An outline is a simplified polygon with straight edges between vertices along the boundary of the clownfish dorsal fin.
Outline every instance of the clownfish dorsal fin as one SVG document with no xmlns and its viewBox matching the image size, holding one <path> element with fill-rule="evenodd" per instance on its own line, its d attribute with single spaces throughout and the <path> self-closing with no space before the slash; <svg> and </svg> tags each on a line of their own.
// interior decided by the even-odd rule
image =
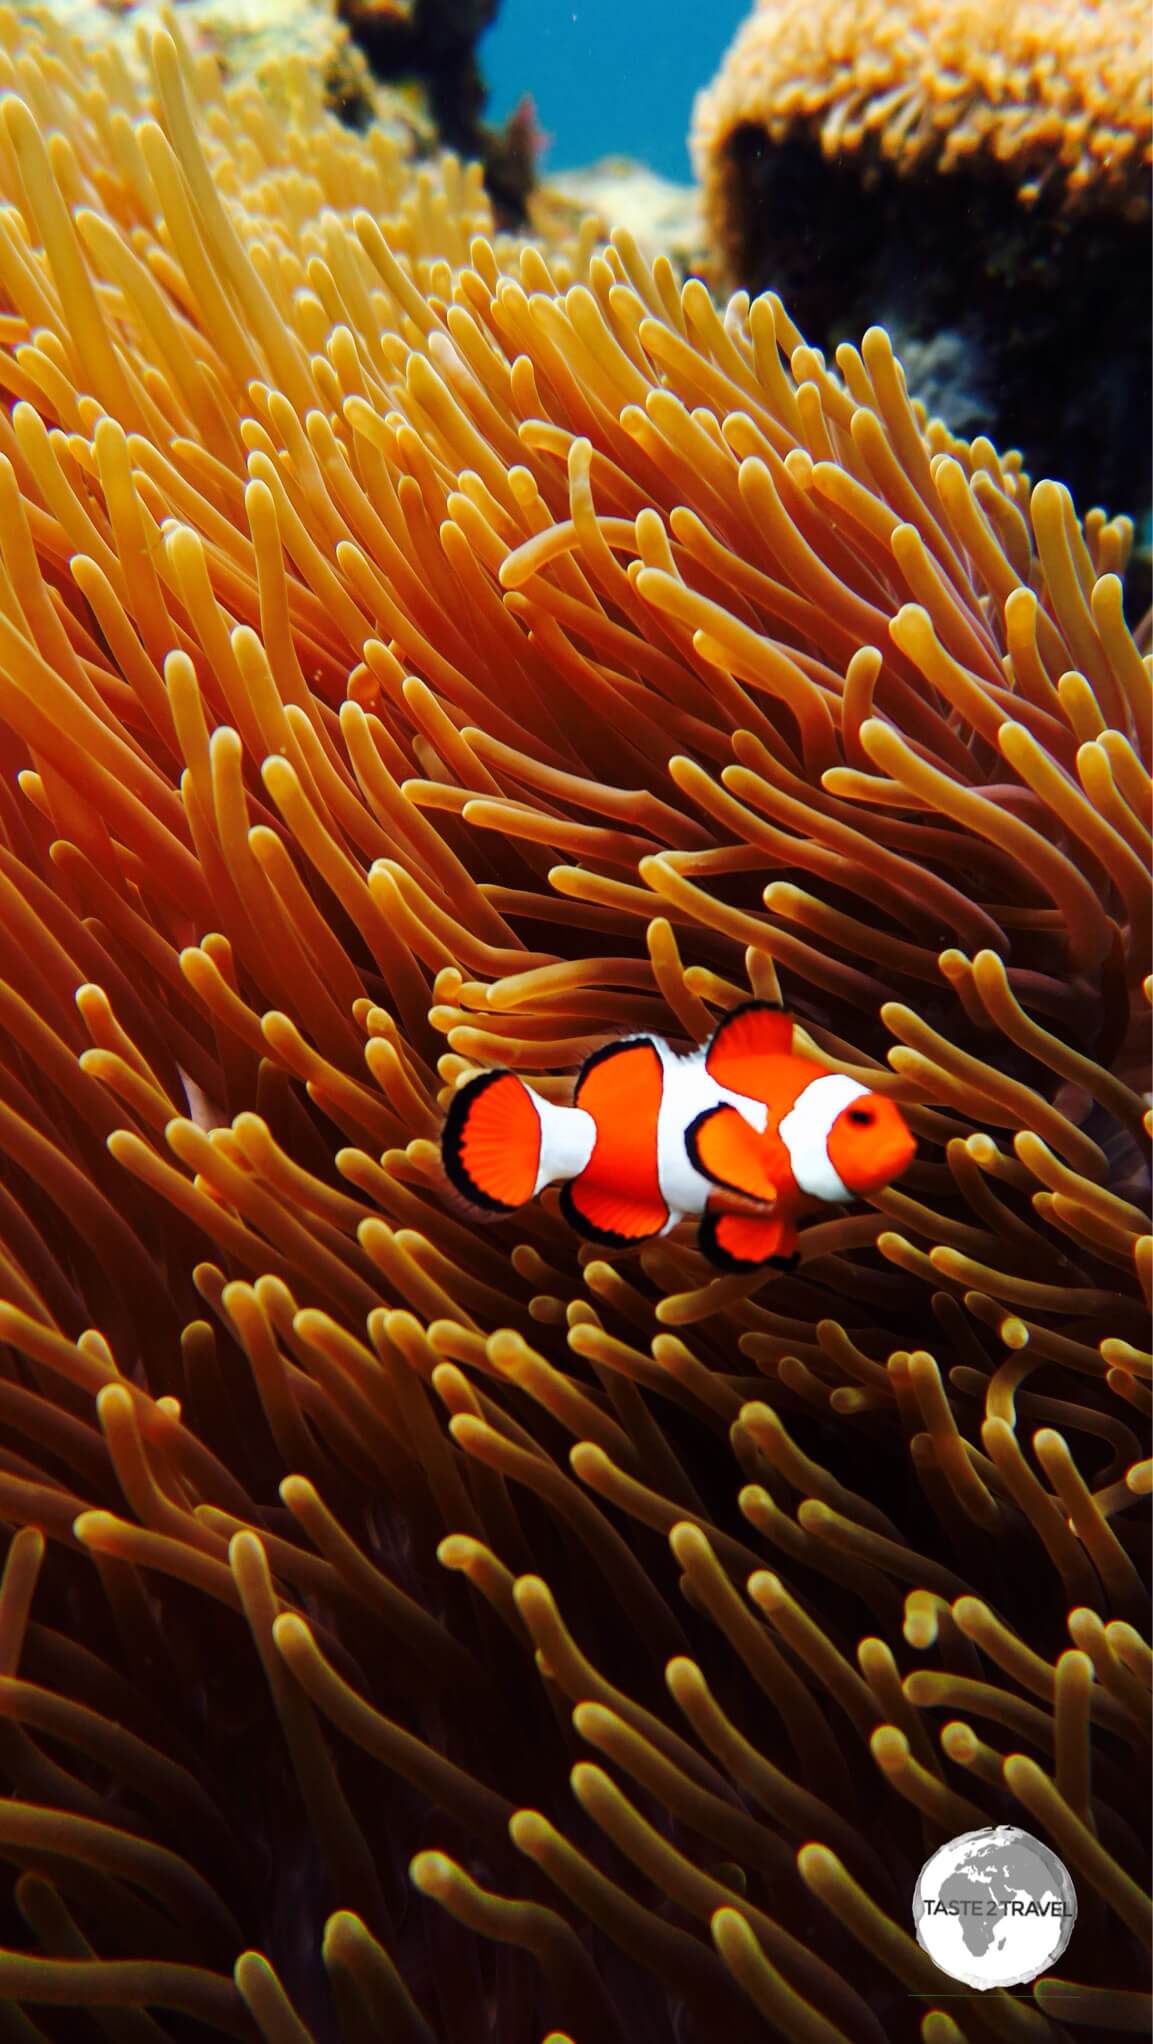
<svg viewBox="0 0 1153 2044">
<path fill-rule="evenodd" d="M 689 1158 L 699 1172 L 719 1186 L 768 1204 L 776 1202 L 779 1190 L 769 1175 L 764 1154 L 764 1141 L 733 1105 L 722 1104 L 705 1110 L 686 1129 L 685 1140 Z"/>
<path fill-rule="evenodd" d="M 785 1010 L 762 1001 L 750 1001 L 731 1011 L 717 1026 L 705 1050 L 705 1065 L 710 1077 L 730 1090 L 754 1098 L 762 1097 L 758 1081 L 764 1059 L 791 1055 L 793 1043 L 793 1020 Z"/>
<path fill-rule="evenodd" d="M 697 1244 L 710 1262 L 722 1271 L 735 1272 L 751 1270 L 770 1263 L 792 1269 L 797 1262 L 795 1225 L 788 1217 L 763 1217 L 742 1213 L 706 1212 L 701 1221 Z"/>
</svg>

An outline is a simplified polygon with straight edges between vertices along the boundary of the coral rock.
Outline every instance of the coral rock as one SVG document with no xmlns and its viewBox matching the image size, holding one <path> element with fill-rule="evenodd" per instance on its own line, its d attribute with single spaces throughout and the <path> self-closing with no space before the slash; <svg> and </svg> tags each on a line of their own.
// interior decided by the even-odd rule
<svg viewBox="0 0 1153 2044">
<path fill-rule="evenodd" d="M 731 284 L 782 291 L 813 342 L 826 347 L 882 316 L 907 352 L 944 336 L 965 363 L 949 424 L 1019 439 L 1033 472 L 1060 473 L 1083 504 L 1101 500 L 1141 515 L 1149 504 L 1149 199 L 1153 125 L 1149 19 L 1144 0 L 1040 0 L 1012 7 L 999 0 L 760 1 L 695 108 L 691 142 L 704 200 L 714 270 Z"/>
</svg>

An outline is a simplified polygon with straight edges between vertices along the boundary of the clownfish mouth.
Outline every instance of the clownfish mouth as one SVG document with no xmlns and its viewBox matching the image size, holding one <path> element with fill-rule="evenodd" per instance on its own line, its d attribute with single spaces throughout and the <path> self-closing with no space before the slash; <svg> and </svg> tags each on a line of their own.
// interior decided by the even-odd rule
<svg viewBox="0 0 1153 2044">
<path fill-rule="evenodd" d="M 878 1141 L 870 1158 L 867 1181 L 858 1185 L 857 1189 L 850 1188 L 850 1196 L 867 1197 L 886 1188 L 902 1175 L 912 1162 L 915 1155 L 916 1146 L 915 1139 L 907 1129 L 897 1129 Z"/>
</svg>

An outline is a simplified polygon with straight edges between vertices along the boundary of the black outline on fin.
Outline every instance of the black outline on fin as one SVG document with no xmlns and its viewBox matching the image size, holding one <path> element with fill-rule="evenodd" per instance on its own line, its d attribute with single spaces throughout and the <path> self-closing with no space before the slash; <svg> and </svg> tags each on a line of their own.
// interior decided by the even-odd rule
<svg viewBox="0 0 1153 2044">
<path fill-rule="evenodd" d="M 461 1152 L 468 1116 L 479 1095 L 496 1082 L 508 1078 L 519 1079 L 517 1075 L 504 1067 L 477 1075 L 456 1091 L 450 1101 L 441 1137 L 441 1154 L 445 1172 L 453 1186 L 466 1198 L 489 1212 L 503 1215 L 515 1212 L 526 1202 L 510 1205 L 483 1191 L 471 1178 L 462 1160 Z"/>
<path fill-rule="evenodd" d="M 740 1003 L 719 1020 L 702 1048 L 707 1069 L 708 1059 L 717 1043 L 727 1029 L 739 1020 L 757 1011 L 784 1016 L 788 1016 L 789 1012 L 784 1003 L 777 1003 L 757 998 Z M 791 1053 L 793 1039 L 791 1033 L 789 1049 Z M 790 1020 L 791 1031 L 796 1025 Z"/>
<path fill-rule="evenodd" d="M 591 1052 L 581 1066 L 575 1083 L 572 1100 L 573 1107 L 580 1105 L 580 1094 L 588 1078 L 596 1067 L 611 1060 L 625 1051 L 641 1046 L 649 1048 L 657 1060 L 663 1082 L 664 1068 L 657 1045 L 657 1040 L 650 1034 L 641 1033 L 618 1039 Z"/>
<path fill-rule="evenodd" d="M 576 1233 L 592 1243 L 615 1248 L 629 1248 L 657 1238 L 668 1225 L 671 1215 L 666 1205 L 662 1227 L 646 1235 L 624 1235 L 599 1227 L 584 1216 L 574 1202 L 573 1189 L 582 1174 L 560 1187 L 559 1202 L 562 1213 Z M 586 1081 L 596 1068 L 625 1052 L 640 1047 L 648 1049 L 656 1061 L 663 1089 L 664 1070 L 657 1039 L 651 1034 L 642 1032 L 620 1038 L 593 1051 L 582 1064 L 574 1087 L 572 1105 L 577 1108 Z"/>
<path fill-rule="evenodd" d="M 661 1227 L 643 1235 L 626 1235 L 601 1227 L 587 1219 L 576 1205 L 573 1198 L 572 1187 L 578 1180 L 565 1183 L 560 1189 L 559 1202 L 562 1213 L 574 1231 L 584 1239 L 602 1246 L 617 1248 L 630 1248 L 658 1238 L 668 1226 L 671 1216 L 667 1206 Z"/>
</svg>

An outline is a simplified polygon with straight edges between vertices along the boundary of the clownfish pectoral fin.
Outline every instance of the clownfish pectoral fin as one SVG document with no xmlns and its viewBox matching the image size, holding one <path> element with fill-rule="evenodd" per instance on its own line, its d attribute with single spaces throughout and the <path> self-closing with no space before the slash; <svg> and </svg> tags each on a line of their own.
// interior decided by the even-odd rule
<svg viewBox="0 0 1153 2044">
<path fill-rule="evenodd" d="M 664 1233 L 674 1218 L 663 1201 L 649 1199 L 596 1182 L 588 1182 L 582 1177 L 564 1186 L 560 1194 L 561 1210 L 575 1231 L 586 1239 L 604 1246 L 622 1246 L 651 1239 Z"/>
<path fill-rule="evenodd" d="M 449 1181 L 467 1199 L 492 1212 L 509 1212 L 533 1198 L 540 1164 L 542 1125 L 533 1094 L 520 1078 L 506 1070 L 480 1074 L 460 1088 L 451 1100 L 442 1136 L 442 1158 Z"/>
<path fill-rule="evenodd" d="M 786 1217 L 766 1217 L 728 1212 L 706 1212 L 700 1224 L 698 1245 L 709 1261 L 723 1271 L 732 1272 L 751 1270 L 770 1263 L 792 1269 L 797 1262 L 795 1225 Z"/>
<path fill-rule="evenodd" d="M 734 1106 L 723 1104 L 703 1111 L 684 1132 L 689 1159 L 701 1174 L 720 1186 L 767 1204 L 777 1201 L 778 1189 L 768 1175 L 763 1154 L 764 1141 Z"/>
<path fill-rule="evenodd" d="M 788 1056 L 792 1053 L 793 1019 L 782 1009 L 760 1001 L 750 1001 L 731 1011 L 717 1026 L 706 1048 L 705 1065 L 710 1077 L 729 1090 L 755 1098 L 762 1098 L 763 1062 L 766 1058 Z"/>
</svg>

